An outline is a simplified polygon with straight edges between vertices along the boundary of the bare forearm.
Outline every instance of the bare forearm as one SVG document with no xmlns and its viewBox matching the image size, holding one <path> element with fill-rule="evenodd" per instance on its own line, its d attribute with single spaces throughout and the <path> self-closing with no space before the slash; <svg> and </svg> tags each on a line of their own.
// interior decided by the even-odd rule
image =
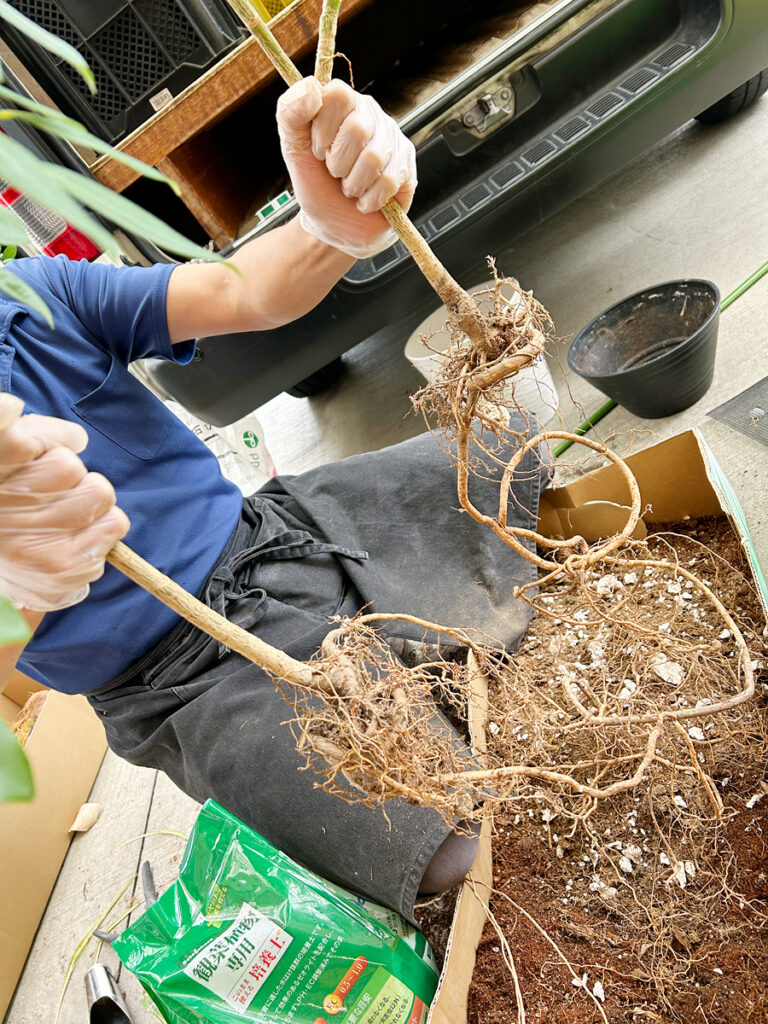
<svg viewBox="0 0 768 1024">
<path fill-rule="evenodd" d="M 171 276 L 168 291 L 168 325 L 172 343 L 207 335 L 274 329 L 301 317 L 319 303 L 354 262 L 352 258 L 318 241 L 303 231 L 296 219 L 259 237 L 241 248 L 231 262 L 240 273 L 220 264 L 189 264 L 178 267 Z"/>
<path fill-rule="evenodd" d="M 370 97 L 361 96 L 340 81 L 322 84 L 310 77 L 292 86 L 278 101 L 277 123 L 283 157 L 301 213 L 299 217 L 241 247 L 232 261 L 241 273 L 239 277 L 222 265 L 195 264 L 176 267 L 169 280 L 167 313 L 170 336 L 174 343 L 201 336 L 273 329 L 299 318 L 316 306 L 357 259 L 369 257 L 392 243 L 387 220 L 380 211 L 394 197 L 407 211 L 416 186 L 416 151 L 394 122 Z"/>
<path fill-rule="evenodd" d="M 355 262 L 352 258 L 326 245 L 304 232 L 296 219 L 243 247 L 232 262 L 243 275 L 240 289 L 242 302 L 240 315 L 244 323 L 248 324 L 259 318 L 267 322 L 269 327 L 277 327 L 301 317 L 315 307 Z"/>
</svg>

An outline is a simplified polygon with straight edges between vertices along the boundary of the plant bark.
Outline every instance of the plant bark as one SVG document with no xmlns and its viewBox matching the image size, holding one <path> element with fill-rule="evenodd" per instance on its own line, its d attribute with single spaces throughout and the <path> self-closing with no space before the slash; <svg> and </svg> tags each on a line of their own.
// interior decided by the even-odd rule
<svg viewBox="0 0 768 1024">
<path fill-rule="evenodd" d="M 138 555 L 122 542 L 117 542 L 106 557 L 108 562 L 183 618 L 234 651 L 241 654 L 273 675 L 297 686 L 315 691 L 324 691 L 322 681 L 309 665 L 294 659 L 221 616 Z"/>
<path fill-rule="evenodd" d="M 323 84 L 328 83 L 332 76 L 337 24 L 341 0 L 324 0 L 319 25 L 319 32 L 315 68 L 315 77 Z"/>
</svg>

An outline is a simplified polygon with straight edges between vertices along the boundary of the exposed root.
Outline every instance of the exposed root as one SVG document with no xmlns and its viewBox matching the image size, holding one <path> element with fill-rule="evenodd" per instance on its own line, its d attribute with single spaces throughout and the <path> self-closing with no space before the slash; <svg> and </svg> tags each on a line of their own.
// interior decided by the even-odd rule
<svg viewBox="0 0 768 1024">
<path fill-rule="evenodd" d="M 582 985 L 582 980 L 569 959 L 555 940 L 524 907 L 519 904 L 506 893 L 491 887 L 491 896 L 502 900 L 508 903 L 541 935 L 554 951 L 558 958 L 570 972 L 572 979 L 577 985 L 593 1002 L 604 1024 L 609 1024 L 606 1014 L 601 1004 L 590 989 Z M 519 991 L 519 980 L 515 971 L 516 994 Z M 494 929 L 501 934 L 498 924 L 494 919 Z M 489 920 L 492 915 L 489 909 Z"/>
<path fill-rule="evenodd" d="M 494 278 L 493 286 L 472 296 L 463 295 L 479 312 L 482 318 L 482 330 L 470 330 L 457 309 L 447 304 L 449 315 L 446 324 L 451 340 L 441 371 L 414 396 L 414 406 L 426 414 L 434 416 L 451 437 L 463 424 L 467 430 L 474 419 L 484 423 L 496 430 L 498 409 L 514 407 L 514 374 L 530 365 L 543 353 L 552 325 L 549 315 L 531 293 L 522 291 L 516 281 L 499 275 L 493 259 L 488 259 Z M 430 338 L 423 338 L 425 348 L 430 349 Z"/>
<path fill-rule="evenodd" d="M 305 691 L 282 689 L 298 714 L 293 724 L 299 750 L 306 754 L 308 765 L 321 774 L 323 788 L 347 800 L 371 804 L 400 796 L 413 804 L 424 804 L 430 780 L 450 772 L 458 781 L 434 803 L 449 821 L 476 817 L 475 788 L 462 784 L 462 769 L 471 757 L 470 751 L 451 728 L 445 713 L 454 718 L 467 705 L 469 681 L 466 666 L 442 661 L 409 669 L 396 657 L 382 635 L 368 624 L 376 616 L 360 616 L 345 621 L 325 639 L 318 661 L 310 663 L 330 693 L 321 700 L 311 698 Z"/>
</svg>

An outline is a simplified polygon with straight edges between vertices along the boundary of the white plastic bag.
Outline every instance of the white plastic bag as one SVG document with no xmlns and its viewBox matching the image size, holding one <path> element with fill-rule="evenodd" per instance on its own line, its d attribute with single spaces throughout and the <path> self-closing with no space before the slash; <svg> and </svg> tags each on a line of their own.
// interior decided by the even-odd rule
<svg viewBox="0 0 768 1024">
<path fill-rule="evenodd" d="M 532 364 L 517 372 L 509 381 L 508 399 L 510 404 L 532 411 L 542 425 L 553 419 L 557 412 L 559 404 L 559 397 L 545 357 L 541 354 Z M 446 327 L 448 313 L 445 306 L 441 306 L 421 323 L 408 338 L 404 353 L 406 357 L 419 373 L 429 381 L 442 369 L 452 339 Z M 503 285 L 502 292 L 510 307 L 514 307 L 523 301 L 519 284 Z M 475 296 L 479 293 L 492 291 L 495 281 L 489 280 L 468 290 L 469 294 Z M 487 294 L 479 297 L 479 305 L 482 312 L 491 310 L 491 299 Z M 423 344 L 422 337 L 428 338 L 428 347 Z"/>
</svg>

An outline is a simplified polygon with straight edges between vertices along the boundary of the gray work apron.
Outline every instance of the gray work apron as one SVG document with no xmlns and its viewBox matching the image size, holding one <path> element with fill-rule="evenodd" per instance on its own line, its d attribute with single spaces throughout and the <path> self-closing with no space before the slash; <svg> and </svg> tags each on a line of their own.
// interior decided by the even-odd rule
<svg viewBox="0 0 768 1024">
<path fill-rule="evenodd" d="M 529 622 L 529 607 L 512 597 L 514 586 L 531 581 L 536 570 L 488 530 L 457 509 L 455 470 L 429 434 L 380 451 L 354 457 L 295 476 L 277 477 L 244 502 L 241 520 L 199 596 L 219 612 L 297 659 L 309 660 L 334 624 L 332 616 L 351 615 L 367 604 L 383 612 L 405 612 L 450 626 L 476 626 L 511 650 L 517 646 Z M 427 864 L 450 831 L 437 813 L 389 800 L 385 813 L 324 794 L 297 751 L 289 723 L 294 714 L 265 672 L 182 621 L 162 641 L 114 681 L 87 696 L 104 723 L 111 749 L 133 763 L 163 769 L 184 791 L 201 801 L 211 796 L 289 855 L 321 874 L 390 907 L 412 920 L 414 900 Z M 542 475 L 536 457 L 528 455 L 513 483 L 509 519 L 527 528 L 535 526 Z M 481 479 L 474 488 L 476 504 L 489 513 L 498 508 L 498 483 Z M 424 640 L 423 629 L 395 622 L 386 626 L 387 635 Z"/>
</svg>

